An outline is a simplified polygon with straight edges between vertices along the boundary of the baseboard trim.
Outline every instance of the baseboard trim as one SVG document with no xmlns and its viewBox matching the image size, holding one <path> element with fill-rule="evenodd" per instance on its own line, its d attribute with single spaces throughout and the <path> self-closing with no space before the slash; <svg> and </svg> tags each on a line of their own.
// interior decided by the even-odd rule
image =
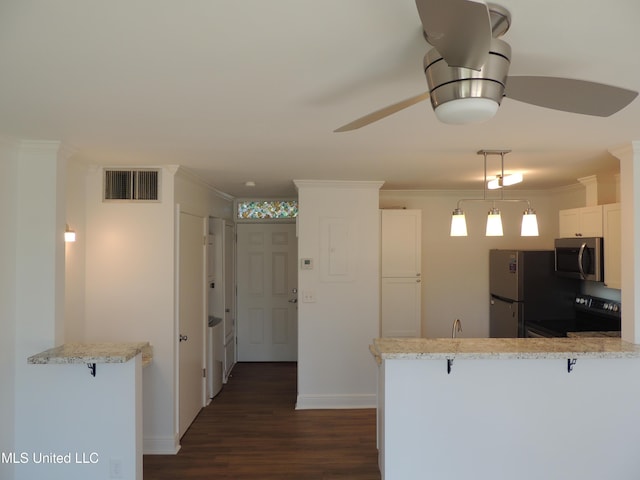
<svg viewBox="0 0 640 480">
<path fill-rule="evenodd" d="M 148 455 L 172 455 L 177 454 L 180 449 L 179 439 L 177 437 L 143 437 L 143 454 Z"/>
<path fill-rule="evenodd" d="M 349 409 L 376 408 L 377 404 L 377 398 L 375 394 L 317 394 L 313 395 L 298 395 L 296 405 L 296 410 L 313 409 Z"/>
</svg>

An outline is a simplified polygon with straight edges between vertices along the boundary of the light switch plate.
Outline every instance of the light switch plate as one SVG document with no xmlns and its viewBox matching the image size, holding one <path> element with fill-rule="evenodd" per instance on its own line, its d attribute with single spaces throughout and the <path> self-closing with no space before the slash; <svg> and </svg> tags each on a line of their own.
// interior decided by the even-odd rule
<svg viewBox="0 0 640 480">
<path fill-rule="evenodd" d="M 316 302 L 315 293 L 314 291 L 302 291 L 302 302 L 307 303 L 312 303 Z"/>
</svg>

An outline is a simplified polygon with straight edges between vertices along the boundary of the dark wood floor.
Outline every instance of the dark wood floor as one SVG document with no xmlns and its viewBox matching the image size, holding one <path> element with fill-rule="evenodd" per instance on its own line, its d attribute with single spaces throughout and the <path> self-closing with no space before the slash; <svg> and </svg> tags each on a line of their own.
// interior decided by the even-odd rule
<svg viewBox="0 0 640 480">
<path fill-rule="evenodd" d="M 375 410 L 295 410 L 296 390 L 296 363 L 241 363 L 235 366 L 232 376 L 219 395 L 203 410 L 182 439 L 180 452 L 176 455 L 150 455 L 144 457 L 144 480 L 188 479 L 235 480 L 253 479 L 272 480 L 381 480 L 377 464 Z"/>
</svg>

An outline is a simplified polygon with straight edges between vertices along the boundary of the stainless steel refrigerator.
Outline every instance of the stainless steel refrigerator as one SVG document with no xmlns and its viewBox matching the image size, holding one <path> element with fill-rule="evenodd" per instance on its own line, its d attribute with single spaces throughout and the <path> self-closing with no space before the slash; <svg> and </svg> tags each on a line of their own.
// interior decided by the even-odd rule
<svg viewBox="0 0 640 480">
<path fill-rule="evenodd" d="M 576 280 L 557 277 L 554 270 L 554 250 L 490 250 L 490 338 L 507 338 L 524 337 L 526 321 L 571 318 L 574 314 L 573 303 L 580 284 Z"/>
</svg>

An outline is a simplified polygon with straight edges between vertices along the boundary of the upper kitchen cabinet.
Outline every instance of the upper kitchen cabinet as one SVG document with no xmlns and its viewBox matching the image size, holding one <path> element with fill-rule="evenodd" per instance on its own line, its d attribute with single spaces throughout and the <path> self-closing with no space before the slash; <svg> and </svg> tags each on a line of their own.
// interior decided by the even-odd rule
<svg viewBox="0 0 640 480">
<path fill-rule="evenodd" d="M 559 213 L 559 234 L 560 238 L 586 237 L 603 237 L 603 205 L 594 206 L 562 210 Z"/>
<path fill-rule="evenodd" d="M 420 277 L 421 267 L 421 210 L 381 210 L 381 277 Z"/>
<path fill-rule="evenodd" d="M 606 286 L 610 288 L 621 289 L 621 203 L 615 203 L 609 204 L 603 206 L 604 266 L 604 281 Z"/>
</svg>

